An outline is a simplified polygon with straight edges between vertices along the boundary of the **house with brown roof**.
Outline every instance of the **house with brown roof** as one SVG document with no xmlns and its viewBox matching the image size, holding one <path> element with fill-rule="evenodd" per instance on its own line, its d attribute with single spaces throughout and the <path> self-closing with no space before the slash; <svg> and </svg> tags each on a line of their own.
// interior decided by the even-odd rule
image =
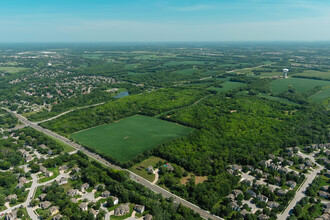
<svg viewBox="0 0 330 220">
<path fill-rule="evenodd" d="M 148 214 L 144 217 L 144 220 L 152 220 L 152 215 Z"/>
<path fill-rule="evenodd" d="M 81 190 L 82 191 L 84 191 L 88 189 L 90 185 L 88 183 L 84 183 L 83 185 L 82 183 Z"/>
<path fill-rule="evenodd" d="M 6 214 L 5 219 L 6 220 L 16 220 L 17 218 L 17 209 L 12 211 L 11 212 Z"/>
<path fill-rule="evenodd" d="M 142 214 L 144 212 L 145 208 L 145 206 L 143 205 L 138 205 L 138 204 L 134 206 L 134 210 L 138 213 Z"/>
<path fill-rule="evenodd" d="M 13 195 L 9 195 L 6 197 L 6 201 L 9 202 L 13 199 L 16 199 L 17 201 L 17 195 L 15 194 L 11 194 Z"/>
<path fill-rule="evenodd" d="M 51 203 L 48 201 L 43 201 L 45 202 L 41 202 L 39 205 L 39 207 L 43 208 L 41 209 L 46 209 L 50 207 Z"/>
<path fill-rule="evenodd" d="M 43 201 L 47 194 L 43 193 L 44 194 L 39 195 L 39 197 L 38 197 L 40 201 Z"/>
<path fill-rule="evenodd" d="M 122 216 L 130 212 L 130 210 L 129 203 L 125 203 L 127 204 L 122 204 L 119 206 L 114 210 L 114 214 L 117 216 Z"/>
<path fill-rule="evenodd" d="M 49 208 L 49 210 L 52 216 L 53 215 L 54 215 L 58 213 L 59 211 L 59 207 L 55 206 L 53 206 Z"/>
<path fill-rule="evenodd" d="M 55 216 L 51 219 L 54 220 L 58 220 L 62 219 L 63 216 L 60 214 L 59 214 Z"/>
<path fill-rule="evenodd" d="M 97 215 L 97 211 L 92 208 L 89 210 L 89 213 L 93 214 L 93 215 L 95 219 Z"/>
<path fill-rule="evenodd" d="M 106 190 L 107 191 L 102 192 L 101 196 L 107 198 L 110 196 L 110 192 Z"/>
<path fill-rule="evenodd" d="M 79 203 L 79 207 L 80 207 L 82 211 L 87 211 L 88 210 L 88 206 L 87 202 L 85 202 L 80 204 Z"/>
</svg>

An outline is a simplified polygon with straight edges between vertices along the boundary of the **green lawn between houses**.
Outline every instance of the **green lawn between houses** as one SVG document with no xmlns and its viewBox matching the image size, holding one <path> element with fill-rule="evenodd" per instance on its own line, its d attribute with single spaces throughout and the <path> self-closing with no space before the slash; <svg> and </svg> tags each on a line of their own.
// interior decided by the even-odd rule
<svg viewBox="0 0 330 220">
<path fill-rule="evenodd" d="M 97 149 L 102 153 L 106 154 L 122 162 L 124 162 L 133 158 L 138 154 L 150 149 L 171 139 L 186 135 L 194 130 L 188 127 L 154 118 L 140 115 L 135 115 L 130 117 L 129 117 L 112 124 L 107 124 L 99 126 L 78 132 L 71 135 L 73 139 L 83 145 Z"/>
</svg>

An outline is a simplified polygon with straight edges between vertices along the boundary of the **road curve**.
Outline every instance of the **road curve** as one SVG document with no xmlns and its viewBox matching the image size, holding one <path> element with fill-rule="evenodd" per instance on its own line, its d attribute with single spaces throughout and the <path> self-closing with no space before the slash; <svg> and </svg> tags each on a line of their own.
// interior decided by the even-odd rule
<svg viewBox="0 0 330 220">
<path fill-rule="evenodd" d="M 73 147 L 74 148 L 83 152 L 90 157 L 107 166 L 119 170 L 123 170 L 129 172 L 129 177 L 134 181 L 143 185 L 156 193 L 160 194 L 166 198 L 173 197 L 176 203 L 180 203 L 185 206 L 191 209 L 200 214 L 201 217 L 205 219 L 212 219 L 217 220 L 223 218 L 214 215 L 207 211 L 206 211 L 174 194 L 158 186 L 153 184 L 149 181 L 130 171 L 110 163 L 98 155 L 89 151 L 82 146 L 62 136 L 40 126 L 36 123 L 32 122 L 28 120 L 24 117 L 8 109 L 1 107 L 5 110 L 13 114 L 22 122 L 26 125 L 31 127 L 60 141 Z"/>
</svg>

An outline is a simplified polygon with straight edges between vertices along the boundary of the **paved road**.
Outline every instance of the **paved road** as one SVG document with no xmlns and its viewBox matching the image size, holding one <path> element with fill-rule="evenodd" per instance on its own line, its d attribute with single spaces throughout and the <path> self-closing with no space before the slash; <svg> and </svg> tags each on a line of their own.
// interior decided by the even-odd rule
<svg viewBox="0 0 330 220">
<path fill-rule="evenodd" d="M 102 102 L 102 103 L 93 104 L 93 105 L 84 106 L 72 109 L 65 112 L 61 113 L 60 114 L 50 118 L 37 122 L 36 123 L 38 124 L 48 121 L 55 119 L 61 116 L 76 110 L 78 110 L 86 108 L 93 107 L 104 104 L 106 102 Z"/>
<path fill-rule="evenodd" d="M 37 178 L 36 174 L 31 174 L 32 180 L 32 184 L 30 188 L 30 190 L 28 194 L 27 199 L 24 203 L 19 204 L 15 206 L 13 206 L 1 212 L 2 213 L 7 214 L 5 213 L 9 213 L 18 208 L 21 206 L 26 207 L 29 215 L 32 220 L 38 220 L 38 216 L 37 216 L 29 205 L 34 195 L 36 189 L 38 185 L 37 182 Z"/>
<path fill-rule="evenodd" d="M 219 217 L 211 214 L 209 212 L 204 210 L 193 204 L 158 186 L 153 184 L 149 181 L 141 177 L 130 171 L 117 166 L 110 163 L 96 154 L 89 151 L 80 145 L 64 137 L 46 129 L 40 126 L 36 123 L 30 121 L 15 112 L 10 111 L 9 109 L 3 108 L 5 110 L 12 113 L 22 122 L 26 125 L 31 127 L 41 132 L 57 139 L 64 143 L 69 145 L 78 150 L 80 150 L 90 157 L 105 165 L 118 170 L 123 170 L 129 172 L 129 177 L 134 181 L 141 184 L 155 192 L 162 194 L 166 198 L 173 197 L 176 203 L 180 203 L 185 206 L 191 209 L 200 214 L 200 216 L 206 219 L 223 219 Z"/>
<path fill-rule="evenodd" d="M 306 178 L 305 182 L 301 185 L 301 186 L 296 192 L 295 196 L 288 205 L 283 213 L 278 215 L 278 219 L 287 219 L 288 216 L 289 218 L 289 214 L 290 212 L 301 199 L 306 196 L 305 193 L 305 192 L 308 187 L 313 181 L 317 175 L 324 167 L 318 164 L 317 163 L 318 168 L 314 169 L 310 174 L 305 174 Z"/>
</svg>

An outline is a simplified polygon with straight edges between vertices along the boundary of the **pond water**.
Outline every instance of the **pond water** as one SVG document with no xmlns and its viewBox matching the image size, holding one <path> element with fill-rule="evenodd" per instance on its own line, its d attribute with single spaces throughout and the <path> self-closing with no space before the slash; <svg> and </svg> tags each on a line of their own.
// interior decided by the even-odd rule
<svg viewBox="0 0 330 220">
<path fill-rule="evenodd" d="M 129 95 L 128 91 L 125 91 L 121 92 L 115 96 L 113 97 L 117 98 L 121 98 L 126 96 L 130 96 Z"/>
</svg>

